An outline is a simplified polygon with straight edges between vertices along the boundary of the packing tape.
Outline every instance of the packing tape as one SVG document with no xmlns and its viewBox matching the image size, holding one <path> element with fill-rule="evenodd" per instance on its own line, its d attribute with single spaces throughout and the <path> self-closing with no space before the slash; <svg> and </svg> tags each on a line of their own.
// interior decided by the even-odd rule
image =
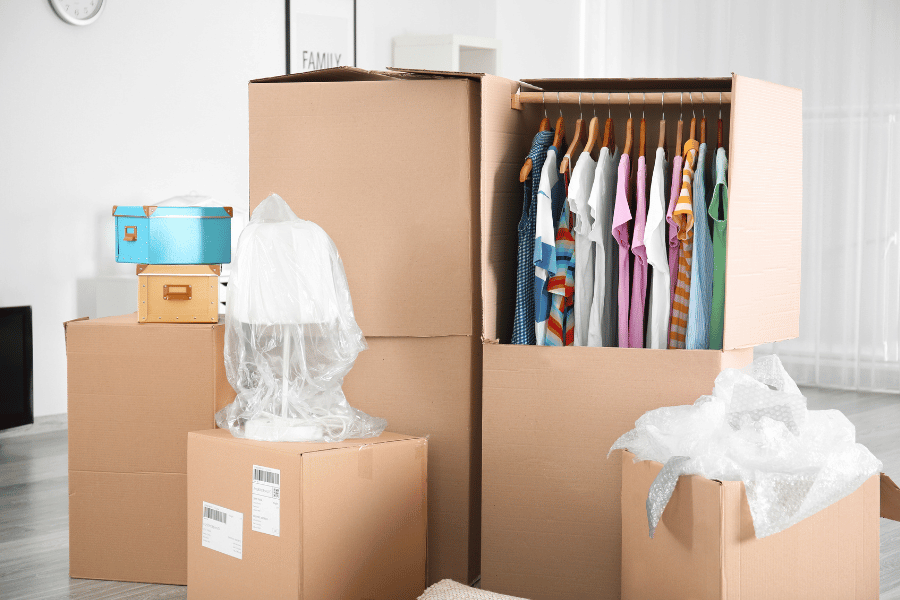
<svg viewBox="0 0 900 600">
<path fill-rule="evenodd" d="M 363 445 L 359 447 L 358 456 L 358 477 L 366 479 L 373 479 L 373 448 L 369 445 Z"/>
</svg>

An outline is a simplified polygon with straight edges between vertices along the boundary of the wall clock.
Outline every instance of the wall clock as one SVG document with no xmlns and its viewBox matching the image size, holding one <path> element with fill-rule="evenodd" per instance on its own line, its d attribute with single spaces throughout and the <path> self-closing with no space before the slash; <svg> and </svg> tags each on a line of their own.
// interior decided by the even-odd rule
<svg viewBox="0 0 900 600">
<path fill-rule="evenodd" d="M 97 20 L 105 5 L 105 0 L 49 0 L 52 7 L 58 16 L 64 21 L 70 24 L 77 25 L 88 25 Z"/>
</svg>

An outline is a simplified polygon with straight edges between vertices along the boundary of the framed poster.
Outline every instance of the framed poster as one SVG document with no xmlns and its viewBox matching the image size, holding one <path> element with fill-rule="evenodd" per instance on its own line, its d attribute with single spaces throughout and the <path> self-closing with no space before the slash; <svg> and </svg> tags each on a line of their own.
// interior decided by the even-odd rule
<svg viewBox="0 0 900 600">
<path fill-rule="evenodd" d="M 288 74 L 341 66 L 356 66 L 356 0 L 285 0 L 286 50 L 286 73 Z"/>
</svg>

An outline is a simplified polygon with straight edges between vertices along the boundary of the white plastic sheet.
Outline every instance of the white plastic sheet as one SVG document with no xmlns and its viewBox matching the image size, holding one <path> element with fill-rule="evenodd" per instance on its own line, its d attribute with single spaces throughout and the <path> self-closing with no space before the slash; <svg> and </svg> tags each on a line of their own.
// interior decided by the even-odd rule
<svg viewBox="0 0 900 600">
<path fill-rule="evenodd" d="M 628 449 L 640 460 L 654 460 L 664 464 L 648 494 L 647 511 L 651 538 L 681 475 L 693 474 L 722 481 L 743 481 L 756 535 L 761 538 L 783 530 L 850 494 L 871 476 L 881 471 L 883 464 L 862 445 L 855 442 L 855 428 L 839 410 L 808 411 L 805 399 L 776 356 L 761 357 L 742 370 L 726 369 L 716 379 L 713 395 L 700 397 L 693 405 L 667 407 L 645 413 L 636 423 L 636 428 L 616 440 L 611 450 Z"/>
<path fill-rule="evenodd" d="M 368 346 L 355 320 L 349 289 L 343 266 L 333 241 L 317 224 L 299 219 L 279 196 L 272 194 L 258 206 L 241 236 L 233 263 L 226 304 L 225 364 L 227 376 L 237 395 L 234 402 L 217 413 L 216 422 L 235 436 L 267 441 L 336 441 L 377 436 L 386 428 L 386 420 L 367 415 L 349 405 L 340 386 L 359 353 Z"/>
</svg>

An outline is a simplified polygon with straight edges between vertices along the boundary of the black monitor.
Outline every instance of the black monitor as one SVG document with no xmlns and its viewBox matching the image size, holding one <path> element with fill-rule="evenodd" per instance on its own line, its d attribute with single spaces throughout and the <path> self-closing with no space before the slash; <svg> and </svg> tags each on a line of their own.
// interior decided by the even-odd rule
<svg viewBox="0 0 900 600">
<path fill-rule="evenodd" d="M 33 423 L 33 352 L 32 329 L 32 306 L 0 308 L 0 430 Z"/>
</svg>

